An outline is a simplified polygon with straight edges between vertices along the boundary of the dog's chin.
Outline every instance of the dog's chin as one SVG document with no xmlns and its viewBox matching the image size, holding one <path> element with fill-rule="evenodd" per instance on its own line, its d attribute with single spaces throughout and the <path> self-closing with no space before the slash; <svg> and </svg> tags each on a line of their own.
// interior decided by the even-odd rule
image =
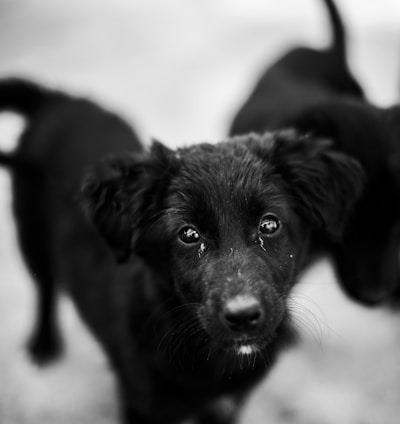
<svg viewBox="0 0 400 424">
<path fill-rule="evenodd" d="M 248 356 L 260 353 L 262 351 L 275 339 L 275 334 L 269 335 L 271 336 L 260 338 L 242 338 L 236 339 L 230 349 L 231 353 L 241 356 Z"/>
<path fill-rule="evenodd" d="M 228 354 L 231 356 L 251 356 L 256 355 L 263 351 L 275 338 L 275 334 L 265 337 L 246 337 L 246 336 L 231 338 L 222 338 L 220 337 L 214 341 L 215 348 Z"/>
</svg>

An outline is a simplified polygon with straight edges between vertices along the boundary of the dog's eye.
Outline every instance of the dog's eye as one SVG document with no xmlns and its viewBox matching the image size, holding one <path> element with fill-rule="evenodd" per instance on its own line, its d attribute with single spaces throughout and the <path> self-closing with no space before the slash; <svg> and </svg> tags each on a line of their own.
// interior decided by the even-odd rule
<svg viewBox="0 0 400 424">
<path fill-rule="evenodd" d="M 260 224 L 259 229 L 260 233 L 264 234 L 265 235 L 273 235 L 277 233 L 281 227 L 281 223 L 277 216 L 273 214 L 267 214 L 262 220 Z"/>
<path fill-rule="evenodd" d="M 183 227 L 179 232 L 178 236 L 181 241 L 186 244 L 194 244 L 199 242 L 200 240 L 200 235 L 197 230 L 191 227 L 187 226 L 188 227 Z"/>
</svg>

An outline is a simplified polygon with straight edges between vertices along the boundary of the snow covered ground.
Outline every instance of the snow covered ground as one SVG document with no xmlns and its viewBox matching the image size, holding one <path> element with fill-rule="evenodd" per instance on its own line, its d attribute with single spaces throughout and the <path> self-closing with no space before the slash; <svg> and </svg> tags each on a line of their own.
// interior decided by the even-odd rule
<svg viewBox="0 0 400 424">
<path fill-rule="evenodd" d="M 139 128 L 144 137 L 154 136 L 172 146 L 197 141 L 215 141 L 223 138 L 233 113 L 262 69 L 290 46 L 301 43 L 322 47 L 329 38 L 326 17 L 318 0 L 77 0 L 3 0 L 0 4 L 0 76 L 13 74 L 25 75 L 79 94 L 87 95 L 122 114 Z M 367 310 L 346 300 L 338 290 L 328 262 L 321 262 L 306 275 L 295 297 L 299 305 L 299 320 L 306 320 L 303 343 L 286 353 L 265 383 L 256 391 L 244 413 L 242 422 L 248 424 L 397 424 L 400 411 L 400 316 L 383 310 Z M 71 304 L 63 298 L 61 302 L 62 323 L 67 337 L 67 354 L 61 361 L 46 369 L 38 369 L 29 362 L 23 350 L 33 313 L 34 293 L 16 246 L 15 231 L 10 210 L 9 176 L 1 169 L 0 178 L 0 424 L 112 424 L 116 422 L 115 386 L 104 357 L 77 317 Z M 337 0 L 349 27 L 350 36 L 349 45 L 351 65 L 373 101 L 380 105 L 389 105 L 400 98 L 400 5 L 398 0 Z M 20 122 L 7 115 L 0 120 L 0 146 L 6 148 L 13 146 Z"/>
</svg>

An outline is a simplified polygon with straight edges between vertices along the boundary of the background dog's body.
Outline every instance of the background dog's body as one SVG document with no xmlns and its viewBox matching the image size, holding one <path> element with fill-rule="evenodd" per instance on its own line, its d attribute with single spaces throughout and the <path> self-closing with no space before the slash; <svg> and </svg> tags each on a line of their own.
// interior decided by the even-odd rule
<svg viewBox="0 0 400 424">
<path fill-rule="evenodd" d="M 142 149 L 135 134 L 122 120 L 87 101 L 72 98 L 60 93 L 47 91 L 27 82 L 10 81 L 2 85 L 0 107 L 22 113 L 30 122 L 14 155 L 0 155 L 0 163 L 13 167 L 14 213 L 18 222 L 17 232 L 21 248 L 31 272 L 38 285 L 39 303 L 37 324 L 30 348 L 37 361 L 46 360 L 59 350 L 58 332 L 53 327 L 54 301 L 56 280 L 63 279 L 76 283 L 77 290 L 82 290 L 96 280 L 108 278 L 100 272 L 96 279 L 84 272 L 97 272 L 95 267 L 82 266 L 79 262 L 87 260 L 95 262 L 100 257 L 107 262 L 106 248 L 96 241 L 97 235 L 87 230 L 87 226 L 78 214 L 71 200 L 79 185 L 85 168 L 95 160 L 109 153 L 135 151 Z M 88 307 L 83 307 L 89 318 L 107 321 L 107 311 L 92 311 L 97 317 L 91 316 Z M 76 265 L 65 267 L 62 252 L 67 250 L 69 254 L 68 260 Z M 78 275 L 68 276 L 74 270 L 83 271 Z M 99 289 L 98 296 L 108 296 Z M 90 139 L 90 149 L 86 148 Z M 108 141 L 107 132 L 112 139 Z"/>
<path fill-rule="evenodd" d="M 369 304 L 375 304 L 388 301 L 398 303 L 400 288 L 400 136 L 400 107 L 380 108 L 358 100 L 336 99 L 305 108 L 302 112 L 287 121 L 287 124 L 300 130 L 333 139 L 338 149 L 358 159 L 363 166 L 367 177 L 365 190 L 344 232 L 341 243 L 332 245 L 333 258 L 338 272 L 339 281 L 344 289 L 353 299 Z"/>
<path fill-rule="evenodd" d="M 278 352 L 292 334 L 290 316 L 286 308 L 288 297 L 307 256 L 308 240 L 313 232 L 319 231 L 335 237 L 360 190 L 361 172 L 357 163 L 331 150 L 329 143 L 290 134 L 251 136 L 215 145 L 202 144 L 174 152 L 156 143 L 150 152 L 143 149 L 131 129 L 120 119 L 89 102 L 46 90 L 26 81 L 6 80 L 0 84 L 0 108 L 18 111 L 28 117 L 28 126 L 15 153 L 0 156 L 2 163 L 13 170 L 14 207 L 20 244 L 27 263 L 37 282 L 40 304 L 38 321 L 30 346 L 33 357 L 42 362 L 59 353 L 60 343 L 54 320 L 55 283 L 61 282 L 71 295 L 82 317 L 103 347 L 117 375 L 125 418 L 132 423 L 177 423 L 187 417 L 198 417 L 201 423 L 234 423 L 237 409 L 248 391 L 268 370 Z M 87 167 L 111 154 L 119 157 L 100 164 L 88 174 L 78 203 L 77 192 Z M 99 232 L 86 222 L 79 205 L 82 201 L 87 215 Z"/>
<path fill-rule="evenodd" d="M 285 56 L 268 69 L 234 119 L 231 129 L 232 134 L 276 128 L 295 128 L 303 132 L 333 139 L 338 149 L 358 159 L 364 168 L 368 179 L 367 188 L 346 229 L 341 242 L 331 245 L 322 240 L 323 248 L 332 252 L 340 283 L 347 293 L 353 298 L 368 304 L 374 304 L 397 296 L 400 284 L 400 266 L 399 253 L 400 249 L 399 220 L 400 213 L 399 196 L 400 190 L 398 165 L 399 150 L 399 108 L 380 109 L 369 104 L 364 98 L 363 91 L 350 72 L 346 62 L 345 33 L 334 4 L 330 1 L 325 1 L 331 14 L 335 36 L 333 46 L 324 52 L 307 49 L 296 49 Z"/>
<path fill-rule="evenodd" d="M 248 98 L 240 108 L 233 120 L 229 133 L 233 135 L 244 134 L 253 131 L 260 133 L 266 130 L 278 129 L 287 123 L 288 119 L 296 115 L 306 107 L 321 101 L 346 96 L 357 98 L 364 98 L 363 90 L 351 73 L 347 64 L 346 53 L 345 30 L 333 0 L 324 0 L 331 20 L 333 32 L 333 39 L 330 46 L 324 50 L 317 50 L 305 47 L 301 47 L 291 50 L 266 70 L 255 86 Z"/>
</svg>

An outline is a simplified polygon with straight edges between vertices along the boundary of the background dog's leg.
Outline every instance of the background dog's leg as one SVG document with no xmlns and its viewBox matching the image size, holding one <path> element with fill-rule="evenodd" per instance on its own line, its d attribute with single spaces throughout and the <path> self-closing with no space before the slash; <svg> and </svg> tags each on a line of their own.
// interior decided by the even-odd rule
<svg viewBox="0 0 400 424">
<path fill-rule="evenodd" d="M 57 358 L 61 352 L 62 346 L 58 328 L 55 319 L 55 289 L 52 277 L 49 273 L 45 272 L 41 273 L 35 272 L 35 276 L 34 280 L 37 287 L 37 293 L 38 297 L 37 301 L 36 320 L 31 337 L 28 343 L 28 349 L 31 356 L 34 361 L 39 364 L 45 364 Z"/>
<path fill-rule="evenodd" d="M 28 253 L 23 257 L 32 274 L 37 290 L 37 314 L 32 335 L 28 343 L 28 349 L 33 360 L 39 364 L 43 364 L 56 358 L 61 353 L 61 342 L 55 315 L 56 303 L 56 289 L 51 267 L 49 243 L 47 232 L 47 222 L 45 206 L 41 200 L 41 185 L 40 180 L 33 178 L 25 178 L 16 176 L 14 182 L 18 187 L 18 193 L 23 193 L 14 198 L 14 211 L 18 224 L 18 236 L 21 250 Z"/>
</svg>

